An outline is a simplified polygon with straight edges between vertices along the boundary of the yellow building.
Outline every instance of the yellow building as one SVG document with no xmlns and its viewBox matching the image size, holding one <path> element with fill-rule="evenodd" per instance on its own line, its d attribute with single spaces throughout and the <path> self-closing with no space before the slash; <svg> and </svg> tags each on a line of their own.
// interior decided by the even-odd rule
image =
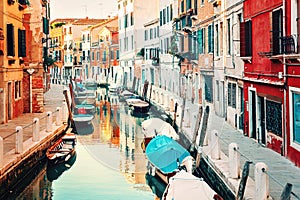
<svg viewBox="0 0 300 200">
<path fill-rule="evenodd" d="M 1 9 L 0 18 L 0 27 L 2 30 L 1 42 L 0 67 L 0 123 L 4 123 L 11 119 L 16 117 L 23 113 L 23 93 L 22 89 L 23 67 L 24 63 L 23 58 L 26 57 L 26 48 L 25 29 L 23 25 L 23 14 L 26 3 L 22 1 L 17 2 L 12 0 L 7 0 L 3 1 L 0 1 L 0 11 Z"/>
</svg>

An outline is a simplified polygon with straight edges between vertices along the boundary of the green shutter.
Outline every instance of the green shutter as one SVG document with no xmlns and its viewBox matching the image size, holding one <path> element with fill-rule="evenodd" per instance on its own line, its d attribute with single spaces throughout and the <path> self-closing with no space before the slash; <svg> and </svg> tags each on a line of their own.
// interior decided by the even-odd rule
<svg viewBox="0 0 300 200">
<path fill-rule="evenodd" d="M 10 56 L 15 56 L 14 37 L 14 28 L 13 24 L 7 24 L 7 55 Z"/>
<path fill-rule="evenodd" d="M 49 34 L 49 20 L 47 18 L 43 17 L 43 33 L 45 34 Z"/>
<path fill-rule="evenodd" d="M 26 34 L 25 30 L 22 30 L 18 29 L 18 56 L 21 57 L 26 57 Z"/>
</svg>

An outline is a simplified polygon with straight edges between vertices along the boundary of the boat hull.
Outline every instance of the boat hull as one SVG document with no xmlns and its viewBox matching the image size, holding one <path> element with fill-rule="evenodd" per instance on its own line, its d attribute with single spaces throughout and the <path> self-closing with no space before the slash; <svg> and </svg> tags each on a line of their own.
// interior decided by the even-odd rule
<svg viewBox="0 0 300 200">
<path fill-rule="evenodd" d="M 57 141 L 48 149 L 47 148 L 46 156 L 48 160 L 48 164 L 50 164 L 50 165 L 62 163 L 68 161 L 71 157 L 75 155 L 75 151 L 76 137 L 73 133 L 68 133 L 65 135 Z"/>
</svg>

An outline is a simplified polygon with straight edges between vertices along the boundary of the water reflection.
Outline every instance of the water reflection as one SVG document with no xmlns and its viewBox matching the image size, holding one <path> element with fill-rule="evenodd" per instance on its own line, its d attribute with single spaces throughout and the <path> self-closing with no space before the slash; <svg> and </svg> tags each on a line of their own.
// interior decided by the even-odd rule
<svg viewBox="0 0 300 200">
<path fill-rule="evenodd" d="M 75 153 L 68 161 L 61 163 L 55 165 L 47 164 L 47 168 L 46 172 L 47 176 L 47 179 L 52 182 L 52 181 L 56 180 L 66 171 L 71 168 L 73 164 L 74 164 L 76 160 L 77 154 Z"/>
<path fill-rule="evenodd" d="M 92 122 L 94 131 L 90 134 L 77 134 L 78 143 L 76 147 L 77 154 L 72 162 L 54 169 L 49 167 L 42 170 L 40 174 L 36 176 L 35 181 L 31 183 L 26 195 L 22 193 L 18 199 L 120 199 L 157 199 L 161 194 L 158 189 L 153 189 L 156 182 L 150 177 L 145 176 L 148 162 L 144 153 L 141 147 L 143 136 L 141 129 L 141 123 L 145 120 L 151 117 L 156 117 L 150 110 L 149 114 L 138 116 L 132 116 L 128 107 L 124 102 L 121 102 L 118 95 L 108 93 L 106 89 L 97 88 L 96 112 Z"/>
</svg>

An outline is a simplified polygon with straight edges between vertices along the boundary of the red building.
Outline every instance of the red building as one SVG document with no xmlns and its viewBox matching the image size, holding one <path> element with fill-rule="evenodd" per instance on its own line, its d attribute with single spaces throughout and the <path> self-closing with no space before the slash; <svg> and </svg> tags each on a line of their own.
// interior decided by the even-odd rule
<svg viewBox="0 0 300 200">
<path fill-rule="evenodd" d="M 281 154 L 286 155 L 285 147 L 286 141 L 285 123 L 285 91 L 283 75 L 284 71 L 282 59 L 283 52 L 282 51 L 281 39 L 283 35 L 283 0 L 265 1 L 246 0 L 244 3 L 244 21 L 241 26 L 241 57 L 244 61 L 244 83 L 245 105 L 245 127 L 244 133 L 261 144 L 268 147 Z"/>
<path fill-rule="evenodd" d="M 300 166 L 300 78 L 299 32 L 300 30 L 299 21 L 300 7 L 299 0 L 285 0 L 263 1 L 246 0 L 244 3 L 244 21 L 241 27 L 241 56 L 245 63 L 244 68 L 245 120 L 245 134 L 253 138 L 258 142 L 287 157 L 298 166 Z"/>
</svg>

